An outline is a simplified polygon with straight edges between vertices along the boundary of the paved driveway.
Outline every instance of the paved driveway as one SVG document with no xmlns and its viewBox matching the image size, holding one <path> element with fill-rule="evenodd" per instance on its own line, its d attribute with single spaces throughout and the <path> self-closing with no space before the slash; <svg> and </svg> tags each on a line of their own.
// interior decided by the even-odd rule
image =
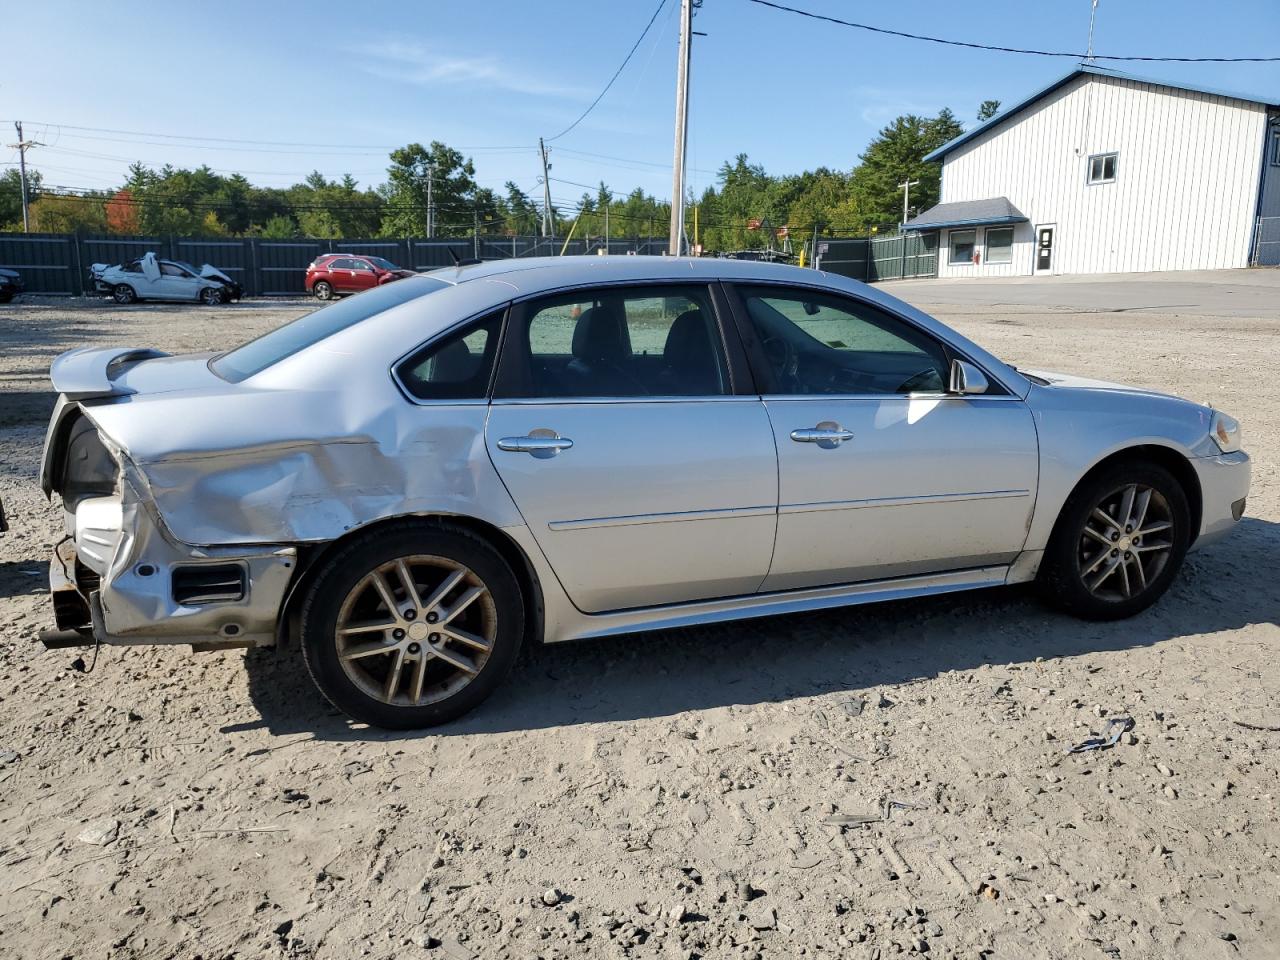
<svg viewBox="0 0 1280 960">
<path fill-rule="evenodd" d="M 1183 316 L 1280 317 L 1280 269 L 1241 270 L 1203 271 L 1038 278 L 1028 277 L 989 279 L 936 279 L 899 281 L 883 284 L 883 289 L 927 311 L 937 304 L 1054 307 L 1083 311 L 1112 312 L 1144 311 Z"/>
</svg>

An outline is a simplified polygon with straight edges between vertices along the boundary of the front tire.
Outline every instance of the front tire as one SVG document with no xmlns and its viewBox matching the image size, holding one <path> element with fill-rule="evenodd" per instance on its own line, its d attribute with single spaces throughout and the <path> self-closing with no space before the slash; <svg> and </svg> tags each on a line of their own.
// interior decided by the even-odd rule
<svg viewBox="0 0 1280 960">
<path fill-rule="evenodd" d="M 1039 580 L 1047 599 L 1074 615 L 1090 620 L 1114 620 L 1132 616 L 1153 604 L 1166 592 L 1181 566 L 1191 540 L 1190 511 L 1186 494 L 1178 480 L 1167 469 L 1152 463 L 1133 461 L 1114 464 L 1082 482 L 1067 500 L 1045 554 Z"/>
<path fill-rule="evenodd" d="M 322 301 L 327 301 L 333 298 L 333 287 L 326 281 L 319 281 L 314 284 L 313 291 L 316 298 Z"/>
<path fill-rule="evenodd" d="M 226 298 L 224 293 L 221 289 L 213 287 L 207 287 L 201 290 L 200 297 L 201 302 L 208 306 L 216 306 L 226 303 Z"/>
<path fill-rule="evenodd" d="M 122 283 L 116 285 L 113 289 L 112 293 L 113 299 L 117 304 L 131 304 L 137 301 L 137 295 L 133 288 L 127 284 Z"/>
<path fill-rule="evenodd" d="M 328 700 L 355 720 L 390 729 L 414 729 L 445 723 L 469 711 L 487 697 L 507 675 L 515 661 L 524 633 L 524 606 L 519 582 L 501 555 L 485 541 L 460 528 L 445 523 L 403 522 L 358 536 L 325 562 L 313 581 L 302 610 L 302 654 L 311 677 Z"/>
</svg>

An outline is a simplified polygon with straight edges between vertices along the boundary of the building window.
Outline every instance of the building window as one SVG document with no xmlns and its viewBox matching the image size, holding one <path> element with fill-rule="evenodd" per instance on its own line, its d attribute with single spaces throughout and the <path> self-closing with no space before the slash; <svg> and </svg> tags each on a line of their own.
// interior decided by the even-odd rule
<svg viewBox="0 0 1280 960">
<path fill-rule="evenodd" d="M 949 259 L 949 264 L 965 264 L 972 263 L 977 233 L 973 230 L 964 230 L 962 231 L 951 231 L 949 235 L 950 248 Z"/>
<path fill-rule="evenodd" d="M 1004 227 L 1002 228 L 988 228 L 985 235 L 986 243 L 986 250 L 985 259 L 988 264 L 1007 264 L 1012 262 L 1013 227 Z"/>
<path fill-rule="evenodd" d="M 1092 156 L 1089 158 L 1088 181 L 1090 185 L 1115 182 L 1116 176 L 1118 154 L 1113 153 Z"/>
<path fill-rule="evenodd" d="M 1270 161 L 1273 166 L 1280 166 L 1280 130 L 1275 130 L 1271 136 L 1271 142 Z"/>
</svg>

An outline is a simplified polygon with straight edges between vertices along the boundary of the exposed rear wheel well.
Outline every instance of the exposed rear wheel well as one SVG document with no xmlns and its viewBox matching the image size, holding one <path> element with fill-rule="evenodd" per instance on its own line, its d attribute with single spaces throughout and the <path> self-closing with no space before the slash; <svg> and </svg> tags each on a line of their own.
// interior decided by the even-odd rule
<svg viewBox="0 0 1280 960">
<path fill-rule="evenodd" d="M 440 514 L 390 517 L 352 530 L 335 540 L 326 543 L 304 545 L 299 548 L 298 569 L 288 591 L 277 628 L 277 644 L 289 645 L 297 639 L 303 599 L 324 559 L 341 549 L 351 538 L 369 533 L 388 526 L 419 522 L 428 531 L 432 525 L 452 527 L 463 530 L 484 540 L 497 550 L 508 564 L 519 582 L 524 602 L 526 630 L 530 639 L 537 643 L 542 642 L 543 600 L 540 585 L 531 564 L 521 548 L 499 528 L 481 520 L 465 516 Z"/>
<path fill-rule="evenodd" d="M 1200 529 L 1202 513 L 1202 493 L 1197 475 L 1189 460 L 1179 452 L 1164 446 L 1150 444 L 1131 447 L 1115 452 L 1094 465 L 1077 483 L 1073 489 L 1072 494 L 1095 475 L 1111 468 L 1118 463 L 1127 462 L 1154 463 L 1169 471 L 1179 483 L 1185 493 L 1190 514 L 1190 542 L 1194 543 Z M 1061 513 L 1053 531 L 1057 535 L 1057 525 L 1061 520 Z"/>
</svg>

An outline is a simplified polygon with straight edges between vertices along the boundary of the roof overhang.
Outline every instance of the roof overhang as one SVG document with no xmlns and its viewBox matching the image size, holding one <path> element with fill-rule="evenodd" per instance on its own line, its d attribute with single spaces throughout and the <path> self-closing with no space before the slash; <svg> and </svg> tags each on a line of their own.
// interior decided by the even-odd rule
<svg viewBox="0 0 1280 960">
<path fill-rule="evenodd" d="M 917 224 L 911 223 L 906 224 L 903 229 L 909 231 L 927 231 L 972 226 L 995 226 L 1029 222 L 1029 218 L 1020 215 L 1020 217 L 990 218 L 982 218 Z"/>
<path fill-rule="evenodd" d="M 904 225 L 904 230 L 915 231 L 929 231 L 948 228 L 987 225 L 1002 225 L 1028 222 L 1028 218 L 1005 197 L 982 199 L 937 204 Z"/>
</svg>

